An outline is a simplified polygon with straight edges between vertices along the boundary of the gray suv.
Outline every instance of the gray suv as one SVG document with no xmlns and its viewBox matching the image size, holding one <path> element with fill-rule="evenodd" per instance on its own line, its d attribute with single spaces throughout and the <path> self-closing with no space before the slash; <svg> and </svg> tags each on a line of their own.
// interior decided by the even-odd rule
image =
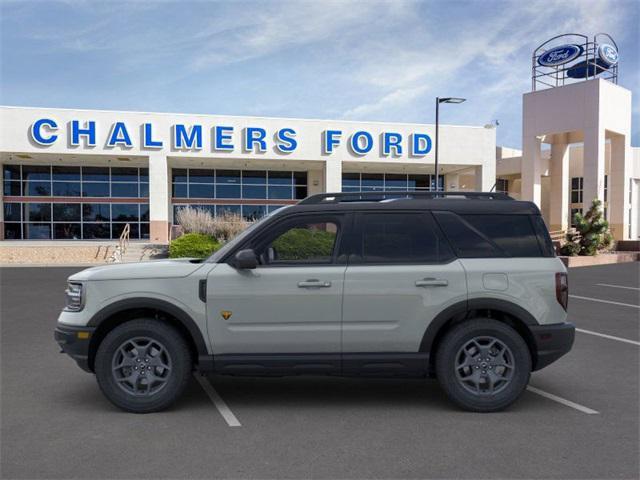
<svg viewBox="0 0 640 480">
<path fill-rule="evenodd" d="M 567 271 L 555 252 L 538 208 L 532 203 L 514 200 L 503 194 L 459 192 L 371 192 L 315 195 L 258 221 L 206 260 L 183 259 L 93 267 L 69 277 L 66 304 L 54 331 L 57 342 L 84 370 L 95 373 L 101 390 L 112 403 L 127 411 L 143 413 L 165 409 L 179 397 L 194 370 L 230 375 L 269 376 L 316 374 L 351 376 L 375 376 L 436 377 L 451 400 L 464 409 L 480 412 L 497 411 L 513 403 L 525 389 L 532 371 L 541 369 L 568 352 L 574 341 L 574 326 L 566 322 L 568 294 Z"/>
</svg>

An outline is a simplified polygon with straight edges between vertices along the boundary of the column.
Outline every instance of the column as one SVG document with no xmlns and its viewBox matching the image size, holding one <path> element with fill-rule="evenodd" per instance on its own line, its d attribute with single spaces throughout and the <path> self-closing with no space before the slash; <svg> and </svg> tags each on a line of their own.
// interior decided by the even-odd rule
<svg viewBox="0 0 640 480">
<path fill-rule="evenodd" d="M 336 193 L 341 192 L 342 180 L 342 162 L 338 159 L 326 159 L 324 166 L 324 192 L 329 193 Z"/>
<path fill-rule="evenodd" d="M 586 212 L 590 207 L 592 201 L 596 198 L 603 202 L 604 198 L 605 153 L 605 131 L 598 126 L 585 129 L 584 134 L 583 178 L 583 211 Z"/>
<path fill-rule="evenodd" d="M 629 211 L 631 207 L 630 201 L 630 184 L 629 179 L 631 175 L 632 159 L 632 152 L 628 135 L 614 135 L 611 140 L 611 149 L 610 170 L 608 180 L 608 192 L 609 214 L 610 226 L 611 232 L 616 240 L 620 240 L 629 239 Z"/>
<path fill-rule="evenodd" d="M 445 174 L 445 191 L 459 191 L 460 189 L 459 174 L 457 173 L 448 173 L 450 174 Z"/>
<path fill-rule="evenodd" d="M 169 242 L 169 211 L 170 205 L 169 182 L 169 173 L 167 157 L 164 154 L 158 153 L 149 155 L 149 196 L 150 218 L 150 241 L 152 242 L 165 244 Z"/>
<path fill-rule="evenodd" d="M 551 231 L 564 230 L 568 229 L 569 203 L 569 151 L 566 134 L 555 135 L 554 142 L 551 147 L 550 170 L 550 217 L 548 220 Z"/>
<path fill-rule="evenodd" d="M 523 153 L 521 170 L 522 186 L 521 184 L 522 200 L 535 202 L 540 208 L 541 204 L 541 176 L 542 172 L 541 151 L 541 139 L 535 135 L 527 136 L 523 140 Z"/>
<path fill-rule="evenodd" d="M 0 192 L 0 241 L 4 241 L 4 198 L 3 200 L 4 187 Z M 4 185 L 3 181 L 3 177 L 4 169 L 2 168 L 2 164 L 0 164 L 0 185 Z"/>
</svg>

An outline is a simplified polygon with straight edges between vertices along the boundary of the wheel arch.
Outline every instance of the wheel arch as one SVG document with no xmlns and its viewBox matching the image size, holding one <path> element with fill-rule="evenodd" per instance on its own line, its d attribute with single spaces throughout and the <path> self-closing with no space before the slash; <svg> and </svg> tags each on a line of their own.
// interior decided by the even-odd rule
<svg viewBox="0 0 640 480">
<path fill-rule="evenodd" d="M 154 318 L 167 323 L 175 328 L 183 335 L 189 346 L 194 364 L 203 363 L 209 356 L 204 338 L 200 329 L 191 316 L 179 307 L 167 301 L 151 298 L 128 298 L 113 303 L 105 307 L 94 315 L 89 322 L 88 326 L 95 328 L 90 340 L 88 358 L 89 370 L 94 371 L 95 356 L 99 345 L 106 335 L 114 328 L 130 320 L 137 318 Z"/>
<path fill-rule="evenodd" d="M 533 370 L 535 370 L 537 362 L 537 349 L 535 339 L 529 327 L 539 325 L 533 315 L 515 303 L 505 300 L 488 298 L 486 299 L 473 299 L 457 303 L 446 308 L 436 316 L 427 328 L 420 344 L 420 352 L 429 352 L 429 372 L 435 372 L 434 368 L 437 349 L 443 337 L 451 328 L 459 323 L 472 318 L 491 318 L 507 324 L 516 330 L 524 340 L 528 347 L 531 357 Z"/>
</svg>

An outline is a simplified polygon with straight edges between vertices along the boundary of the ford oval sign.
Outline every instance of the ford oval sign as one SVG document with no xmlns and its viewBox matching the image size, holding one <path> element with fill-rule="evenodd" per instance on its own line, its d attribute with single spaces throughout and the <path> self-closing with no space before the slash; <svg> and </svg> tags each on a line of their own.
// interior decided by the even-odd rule
<svg viewBox="0 0 640 480">
<path fill-rule="evenodd" d="M 565 44 L 548 50 L 539 56 L 538 61 L 539 65 L 543 66 L 552 67 L 568 63 L 581 55 L 583 51 L 583 47 L 573 44 Z"/>
<path fill-rule="evenodd" d="M 603 62 L 609 67 L 615 65 L 618 61 L 618 53 L 617 49 L 613 46 L 609 44 L 603 44 L 598 47 L 598 55 L 599 59 Z"/>
</svg>

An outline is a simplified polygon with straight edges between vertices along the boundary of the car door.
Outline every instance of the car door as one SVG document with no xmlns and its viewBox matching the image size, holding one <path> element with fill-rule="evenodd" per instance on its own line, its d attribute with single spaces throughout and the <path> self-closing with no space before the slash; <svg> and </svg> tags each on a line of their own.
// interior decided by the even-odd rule
<svg viewBox="0 0 640 480">
<path fill-rule="evenodd" d="M 345 217 L 340 214 L 300 214 L 289 216 L 273 225 L 243 248 L 253 248 L 259 259 L 259 265 L 254 269 L 239 270 L 226 263 L 217 264 L 208 275 L 207 289 L 208 330 L 215 357 L 222 354 L 263 355 L 257 362 L 267 367 L 269 355 L 286 354 L 304 356 L 313 364 L 315 355 L 335 354 L 335 361 L 332 366 L 339 369 L 343 285 L 346 262 L 338 257 Z M 298 358 L 293 364 L 306 362 Z"/>
<path fill-rule="evenodd" d="M 355 234 L 359 240 L 350 258 L 346 273 L 343 306 L 343 350 L 345 361 L 349 354 L 373 353 L 370 363 L 393 361 L 389 355 L 399 357 L 404 353 L 415 354 L 419 352 L 421 340 L 431 320 L 444 309 L 456 303 L 466 301 L 467 293 L 465 272 L 459 260 L 455 258 L 449 245 L 429 212 L 388 210 L 376 212 L 364 212 L 357 215 Z M 350 367 L 345 362 L 345 369 Z"/>
</svg>

